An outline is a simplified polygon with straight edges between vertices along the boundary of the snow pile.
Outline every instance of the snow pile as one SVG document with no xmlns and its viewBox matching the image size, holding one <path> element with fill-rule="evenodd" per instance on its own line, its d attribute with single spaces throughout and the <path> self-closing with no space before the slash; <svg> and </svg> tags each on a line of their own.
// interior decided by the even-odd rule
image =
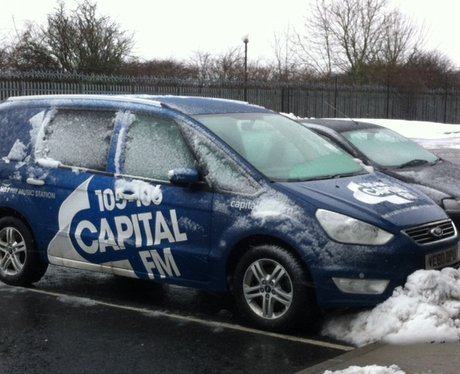
<svg viewBox="0 0 460 374">
<path fill-rule="evenodd" d="M 326 322 L 322 334 L 360 346 L 381 340 L 394 344 L 398 343 L 403 344 L 433 342 L 460 342 L 460 271 L 452 268 L 447 268 L 440 271 L 430 270 L 421 270 L 410 275 L 404 287 L 398 287 L 390 298 L 370 311 L 336 317 Z"/>
<path fill-rule="evenodd" d="M 372 366 L 360 367 L 356 366 L 352 366 L 344 370 L 334 371 L 333 372 L 328 370 L 322 374 L 406 374 L 399 367 L 395 365 L 391 365 L 390 367 L 385 367 L 374 365 L 370 365 Z"/>
<path fill-rule="evenodd" d="M 460 149 L 460 124 L 446 124 L 433 122 L 421 121 L 396 120 L 386 119 L 356 119 L 360 121 L 372 123 L 388 128 L 404 136 L 412 139 L 419 143 L 423 146 L 430 149 L 441 148 L 449 148 Z"/>
<path fill-rule="evenodd" d="M 456 124 L 447 124 L 434 122 L 422 121 L 396 120 L 392 119 L 355 119 L 358 121 L 373 123 L 390 129 L 410 138 L 429 139 L 439 139 L 460 137 L 460 125 Z"/>
</svg>

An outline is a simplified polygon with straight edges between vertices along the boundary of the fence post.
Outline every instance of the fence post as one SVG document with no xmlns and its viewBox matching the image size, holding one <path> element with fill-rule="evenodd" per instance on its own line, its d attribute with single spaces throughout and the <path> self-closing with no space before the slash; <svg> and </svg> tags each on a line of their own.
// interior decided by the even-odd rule
<svg viewBox="0 0 460 374">
<path fill-rule="evenodd" d="M 338 76 L 336 75 L 335 74 L 334 92 L 334 118 L 337 118 L 337 109 L 338 91 Z"/>
<path fill-rule="evenodd" d="M 387 77 L 387 82 L 386 99 L 386 118 L 389 119 L 389 115 L 390 99 L 390 84 L 389 77 Z"/>
<path fill-rule="evenodd" d="M 443 123 L 447 123 L 447 109 L 448 91 L 448 78 L 446 75 L 445 84 L 444 101 L 444 112 Z"/>
</svg>

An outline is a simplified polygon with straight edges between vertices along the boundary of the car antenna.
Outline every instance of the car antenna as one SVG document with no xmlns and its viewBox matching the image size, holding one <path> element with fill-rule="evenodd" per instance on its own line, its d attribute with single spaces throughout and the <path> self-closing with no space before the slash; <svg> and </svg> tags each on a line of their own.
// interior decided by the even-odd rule
<svg viewBox="0 0 460 374">
<path fill-rule="evenodd" d="M 356 125 L 359 126 L 359 123 L 355 120 L 352 118 L 348 116 L 343 112 L 341 111 L 335 106 L 331 104 L 327 101 L 325 101 L 326 105 L 330 107 L 332 109 L 337 113 L 338 113 L 344 117 L 345 118 L 351 121 Z"/>
</svg>

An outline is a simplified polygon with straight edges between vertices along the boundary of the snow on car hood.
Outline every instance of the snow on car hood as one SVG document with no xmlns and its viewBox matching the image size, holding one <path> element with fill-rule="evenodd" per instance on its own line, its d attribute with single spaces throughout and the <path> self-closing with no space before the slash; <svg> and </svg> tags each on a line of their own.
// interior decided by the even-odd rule
<svg viewBox="0 0 460 374">
<path fill-rule="evenodd" d="M 415 167 L 417 168 L 403 169 L 397 169 L 387 170 L 386 173 L 392 175 L 405 181 L 405 182 L 422 185 L 444 193 L 455 198 L 460 198 L 460 166 L 454 164 L 448 161 L 441 160 L 434 165 Z M 436 200 L 434 193 L 431 195 L 428 190 L 424 193 L 428 193 L 430 197 Z"/>
<path fill-rule="evenodd" d="M 281 183 L 285 189 L 296 197 L 312 203 L 317 208 L 327 209 L 357 218 L 379 226 L 385 226 L 385 222 L 398 227 L 409 227 L 447 218 L 443 210 L 424 194 L 408 185 L 381 173 L 373 173 L 358 176 L 312 181 L 289 183 Z"/>
</svg>

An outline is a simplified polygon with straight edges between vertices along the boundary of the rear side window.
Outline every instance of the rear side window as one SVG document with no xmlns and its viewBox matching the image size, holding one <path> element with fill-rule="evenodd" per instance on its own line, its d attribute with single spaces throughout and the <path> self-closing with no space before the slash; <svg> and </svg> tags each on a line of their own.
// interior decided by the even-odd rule
<svg viewBox="0 0 460 374">
<path fill-rule="evenodd" d="M 34 108 L 18 108 L 0 111 L 0 158 L 4 158 L 13 161 L 23 161 L 30 151 L 32 141 L 33 129 L 36 122 L 34 118 L 40 117 L 40 113 L 44 114 L 45 109 L 36 107 Z"/>
<path fill-rule="evenodd" d="M 44 148 L 42 152 L 46 157 L 66 165 L 104 171 L 106 168 L 108 155 L 115 118 L 115 113 L 110 111 L 59 110 L 54 115 L 44 129 Z"/>
<path fill-rule="evenodd" d="M 194 167 L 195 164 L 194 159 L 188 148 L 176 123 L 171 120 L 165 119 L 143 114 L 136 114 L 131 117 L 132 120 L 127 131 L 124 152 L 124 173 L 129 175 L 167 181 L 168 179 L 168 171 L 174 169 L 179 168 Z"/>
</svg>

